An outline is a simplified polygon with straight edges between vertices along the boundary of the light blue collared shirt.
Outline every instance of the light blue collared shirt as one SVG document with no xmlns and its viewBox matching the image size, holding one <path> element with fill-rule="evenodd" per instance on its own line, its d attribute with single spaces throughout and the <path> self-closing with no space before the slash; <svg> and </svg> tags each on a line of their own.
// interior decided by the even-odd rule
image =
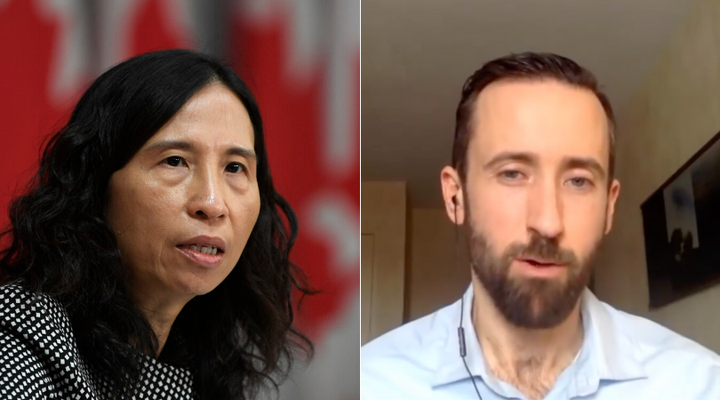
<svg viewBox="0 0 720 400">
<path fill-rule="evenodd" d="M 720 356 L 696 343 L 646 319 L 622 312 L 598 300 L 589 290 L 584 290 L 581 312 L 584 329 L 583 345 L 575 360 L 561 374 L 545 399 L 550 400 L 584 399 L 589 400 L 720 400 Z M 460 314 L 460 301 L 425 317 L 402 326 L 363 346 L 361 353 L 361 400 L 398 400 L 402 399 L 425 400 L 477 400 L 477 395 L 459 353 L 458 329 Z M 526 399 L 517 389 L 493 376 L 487 369 L 470 316 L 473 294 L 472 286 L 464 293 L 465 306 L 462 317 L 467 349 L 466 361 L 483 400 Z"/>
</svg>

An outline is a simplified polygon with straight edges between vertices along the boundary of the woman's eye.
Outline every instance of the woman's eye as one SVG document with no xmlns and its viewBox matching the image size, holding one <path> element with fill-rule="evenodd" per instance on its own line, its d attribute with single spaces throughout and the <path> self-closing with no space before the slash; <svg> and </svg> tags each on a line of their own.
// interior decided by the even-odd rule
<svg viewBox="0 0 720 400">
<path fill-rule="evenodd" d="M 184 161 L 182 157 L 176 156 L 172 156 L 165 159 L 165 163 L 173 167 L 177 167 L 182 166 Z"/>
<path fill-rule="evenodd" d="M 240 172 L 244 170 L 244 166 L 242 164 L 238 163 L 230 163 L 226 168 L 227 171 L 231 173 L 236 173 Z"/>
</svg>

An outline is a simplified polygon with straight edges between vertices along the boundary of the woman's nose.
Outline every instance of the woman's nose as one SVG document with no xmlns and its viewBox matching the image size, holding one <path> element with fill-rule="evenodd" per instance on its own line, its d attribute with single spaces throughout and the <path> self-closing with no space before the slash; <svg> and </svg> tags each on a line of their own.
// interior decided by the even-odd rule
<svg viewBox="0 0 720 400">
<path fill-rule="evenodd" d="M 209 220 L 215 220 L 224 217 L 228 212 L 226 204 L 222 194 L 221 186 L 219 182 L 220 178 L 216 177 L 209 173 L 204 174 L 204 176 L 196 176 L 194 182 L 190 201 L 188 205 L 188 211 L 193 217 Z"/>
</svg>

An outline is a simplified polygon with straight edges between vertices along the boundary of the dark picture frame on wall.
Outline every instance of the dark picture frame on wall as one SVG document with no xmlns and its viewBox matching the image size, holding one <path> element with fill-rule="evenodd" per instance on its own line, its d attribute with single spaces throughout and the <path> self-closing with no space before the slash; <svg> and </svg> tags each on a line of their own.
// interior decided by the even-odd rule
<svg viewBox="0 0 720 400">
<path fill-rule="evenodd" d="M 680 299 L 720 283 L 720 131 L 647 199 L 641 206 L 643 223 L 649 293 L 649 304 L 651 309 L 661 307 Z"/>
</svg>

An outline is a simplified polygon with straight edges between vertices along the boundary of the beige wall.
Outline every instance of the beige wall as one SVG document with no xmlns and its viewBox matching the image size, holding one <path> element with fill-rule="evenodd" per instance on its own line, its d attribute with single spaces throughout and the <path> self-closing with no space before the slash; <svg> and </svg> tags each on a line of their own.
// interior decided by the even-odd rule
<svg viewBox="0 0 720 400">
<path fill-rule="evenodd" d="M 412 212 L 411 261 L 406 289 L 408 293 L 407 314 L 409 320 L 413 320 L 430 313 L 459 299 L 470 281 L 470 269 L 464 243 L 461 245 L 460 262 L 456 265 L 456 255 L 454 240 L 454 225 L 450 222 L 443 209 L 423 209 L 415 208 Z"/>
<path fill-rule="evenodd" d="M 368 273 L 371 286 L 361 288 L 365 306 L 370 306 L 370 313 L 363 313 L 363 341 L 369 340 L 401 325 L 403 320 L 405 304 L 405 296 L 404 292 L 406 267 L 407 189 L 405 182 L 361 182 L 361 234 L 365 243 L 372 243 L 372 251 L 362 253 L 363 258 L 372 257 L 371 261 L 364 258 L 361 262 L 361 281 L 368 282 Z M 367 302 L 368 289 L 371 297 Z"/>
<path fill-rule="evenodd" d="M 601 299 L 623 310 L 648 317 L 720 353 L 720 320 L 716 311 L 720 306 L 720 286 L 713 287 L 652 312 L 648 310 L 647 280 L 640 204 L 715 134 L 720 130 L 720 0 L 701 0 L 680 29 L 669 39 L 667 47 L 628 109 L 619 110 L 618 155 L 618 173 L 622 186 L 613 231 L 605 242 L 596 270 L 595 291 Z M 416 319 L 456 300 L 469 282 L 469 269 L 466 252 L 462 245 L 461 262 L 456 267 L 453 227 L 442 209 L 413 209 L 407 239 L 411 245 L 405 282 L 405 320 Z M 365 186 L 363 182 L 363 213 L 366 209 Z"/>
<path fill-rule="evenodd" d="M 717 311 L 720 307 L 720 286 L 716 286 L 653 312 L 649 312 L 645 254 L 640 204 L 713 136 L 720 130 L 720 0 L 701 0 L 683 25 L 669 41 L 665 52 L 628 109 L 620 111 L 618 142 L 618 172 L 622 187 L 613 231 L 606 242 L 596 275 L 596 291 L 602 299 L 626 311 L 644 315 L 715 350 L 720 352 L 720 319 Z"/>
</svg>

